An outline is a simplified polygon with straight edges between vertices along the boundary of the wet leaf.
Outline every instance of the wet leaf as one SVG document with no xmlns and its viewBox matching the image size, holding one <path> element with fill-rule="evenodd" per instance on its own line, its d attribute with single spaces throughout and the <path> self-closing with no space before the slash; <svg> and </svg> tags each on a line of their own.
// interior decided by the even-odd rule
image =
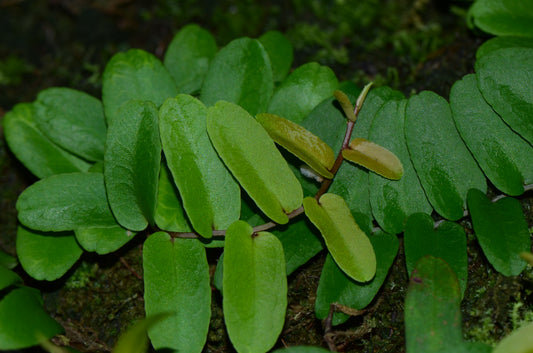
<svg viewBox="0 0 533 353">
<path fill-rule="evenodd" d="M 330 179 L 334 176 L 329 170 L 332 168 L 335 161 L 335 156 L 332 149 L 318 137 L 299 125 L 288 120 L 273 114 L 264 113 L 256 115 L 256 120 L 263 126 L 273 140 L 278 144 L 285 148 L 303 161 L 321 175 Z"/>
<path fill-rule="evenodd" d="M 199 92 L 210 64 L 218 49 L 214 38 L 210 32 L 195 24 L 190 24 L 183 27 L 174 37 L 170 43 L 165 54 L 164 60 L 164 64 L 172 76 L 179 92 L 192 94 Z"/>
<path fill-rule="evenodd" d="M 449 105 L 445 99 L 432 92 L 426 91 L 410 98 L 406 108 L 405 135 L 408 149 L 415 169 L 429 201 L 435 210 L 443 217 L 450 220 L 457 220 L 461 218 L 466 207 L 466 194 L 470 188 L 477 188 L 481 190 L 486 190 L 486 179 L 456 130 Z"/>
<path fill-rule="evenodd" d="M 510 1 L 498 0 L 476 0 L 468 12 L 468 16 L 467 20 L 471 28 L 475 26 L 488 33 L 495 35 L 511 35 L 533 37 L 533 29 L 531 25 L 533 22 L 533 0 Z"/>
<path fill-rule="evenodd" d="M 118 223 L 125 228 L 136 231 L 144 230 L 149 223 L 153 225 L 157 194 L 157 188 L 161 157 L 161 146 L 158 122 L 158 113 L 154 104 L 146 101 L 130 100 L 117 111 L 113 121 L 109 125 L 105 156 L 104 177 L 109 204 Z"/>
<path fill-rule="evenodd" d="M 235 39 L 220 50 L 211 63 L 200 94 L 200 99 L 209 107 L 222 100 L 237 104 L 253 115 L 265 111 L 273 90 L 273 78 L 270 60 L 266 51 L 258 40 L 246 38 Z"/>
<path fill-rule="evenodd" d="M 211 290 L 209 282 L 209 270 L 204 247 L 194 239 L 171 239 L 167 233 L 159 232 L 153 234 L 145 241 L 143 249 L 144 287 L 145 309 L 148 316 L 169 313 L 168 317 L 156 323 L 148 329 L 149 337 L 155 349 L 166 348 L 181 352 L 201 352 L 206 340 L 211 312 Z"/>
<path fill-rule="evenodd" d="M 107 227 L 81 227 L 76 229 L 75 232 L 76 239 L 81 246 L 87 251 L 95 252 L 100 255 L 108 254 L 117 250 L 134 238 L 136 233 L 132 232 L 121 227 L 118 225 Z"/>
<path fill-rule="evenodd" d="M 35 118 L 41 131 L 55 143 L 66 150 L 90 161 L 102 161 L 103 159 L 106 136 L 106 127 L 103 106 L 99 100 L 83 92 L 68 88 L 60 87 L 52 87 L 40 92 L 35 103 L 36 111 Z"/>
<path fill-rule="evenodd" d="M 475 233 L 483 251 L 489 261 L 497 271 L 507 276 L 515 276 L 521 273 L 526 266 L 526 262 L 520 257 L 520 252 L 531 251 L 531 242 L 527 224 L 519 201 L 513 198 L 507 197 L 499 200 L 493 203 L 479 190 L 471 189 L 468 194 L 468 205 Z"/>
<path fill-rule="evenodd" d="M 463 139 L 485 174 L 496 187 L 505 193 L 511 195 L 521 195 L 524 190 L 523 184 L 533 183 L 533 147 L 513 131 L 501 119 L 484 99 L 479 91 L 475 75 L 467 75 L 462 80 L 458 81 L 453 85 L 450 95 L 450 104 L 456 125 Z"/>
<path fill-rule="evenodd" d="M 272 140 L 262 126 L 242 108 L 234 104 L 226 102 L 220 102 L 208 109 L 207 118 L 207 130 L 210 138 L 219 155 L 233 175 L 261 210 L 270 218 L 277 223 L 284 224 L 288 222 L 287 214 L 301 206 L 303 196 L 303 192 L 300 184 L 275 146 Z"/>
<path fill-rule="evenodd" d="M 392 152 L 381 146 L 362 138 L 356 138 L 351 141 L 348 149 L 344 149 L 342 152 L 343 157 L 348 160 L 363 166 L 368 169 L 388 179 L 397 180 L 401 178 L 404 172 L 402 163 L 400 161 Z"/>
<path fill-rule="evenodd" d="M 313 62 L 301 66 L 294 70 L 281 84 L 274 93 L 269 103 L 267 112 L 281 116 L 296 123 L 300 123 L 319 103 L 332 96 L 333 92 L 338 88 L 338 81 L 335 75 L 331 69 Z"/>
<path fill-rule="evenodd" d="M 348 276 L 357 281 L 362 282 L 370 281 L 374 276 L 376 272 L 376 258 L 371 244 L 366 234 L 359 228 L 351 214 L 345 202 L 340 196 L 330 193 L 326 193 L 320 197 L 319 204 L 314 197 L 308 197 L 304 199 L 304 207 L 306 215 L 311 221 L 320 231 L 325 240 L 327 248 L 337 264 Z"/>
<path fill-rule="evenodd" d="M 239 218 L 240 210 L 240 188 L 217 155 L 208 137 L 206 127 L 207 108 L 197 99 L 188 95 L 178 95 L 177 97 L 168 99 L 160 109 L 160 129 L 163 148 L 167 163 L 180 194 L 187 215 L 194 229 L 204 237 L 211 238 L 213 229 L 225 229 L 232 223 Z"/>
<path fill-rule="evenodd" d="M 226 233 L 226 242 L 224 256 L 223 286 L 224 290 L 223 301 L 224 319 L 232 344 L 238 352 L 262 353 L 268 351 L 275 343 L 284 325 L 287 302 L 287 284 L 284 255 L 282 245 L 275 236 L 267 232 L 261 232 L 254 234 L 251 226 L 242 221 L 237 221 L 229 227 Z"/>
<path fill-rule="evenodd" d="M 274 82 L 279 82 L 283 81 L 289 72 L 293 61 L 293 48 L 291 43 L 280 31 L 269 31 L 265 33 L 258 39 L 261 43 L 268 54 L 271 62 Z"/>
<path fill-rule="evenodd" d="M 45 178 L 55 174 L 88 171 L 90 164 L 64 150 L 55 144 L 39 129 L 35 119 L 35 111 L 34 104 L 28 103 L 21 103 L 14 106 L 10 112 L 6 113 L 3 119 L 4 134 L 8 145 L 13 154 L 38 178 Z"/>
</svg>

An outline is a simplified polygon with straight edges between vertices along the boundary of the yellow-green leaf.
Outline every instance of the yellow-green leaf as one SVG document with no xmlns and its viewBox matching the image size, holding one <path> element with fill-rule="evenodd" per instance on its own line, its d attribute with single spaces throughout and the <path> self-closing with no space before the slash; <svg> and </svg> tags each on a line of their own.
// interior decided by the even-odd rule
<svg viewBox="0 0 533 353">
<path fill-rule="evenodd" d="M 403 174 L 403 166 L 401 162 L 392 152 L 381 146 L 362 138 L 356 138 L 351 141 L 348 149 L 343 150 L 342 153 L 344 158 L 365 167 L 370 170 L 389 179 L 397 180 L 401 178 Z"/>
</svg>

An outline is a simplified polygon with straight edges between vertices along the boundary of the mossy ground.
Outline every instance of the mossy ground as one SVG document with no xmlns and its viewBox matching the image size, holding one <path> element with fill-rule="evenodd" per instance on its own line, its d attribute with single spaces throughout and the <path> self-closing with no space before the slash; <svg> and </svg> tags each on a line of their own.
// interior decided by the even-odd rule
<svg viewBox="0 0 533 353">
<path fill-rule="evenodd" d="M 257 36 L 270 29 L 277 29 L 287 34 L 296 48 L 295 66 L 313 60 L 329 65 L 341 79 L 350 79 L 361 85 L 371 80 L 399 89 L 407 95 L 425 89 L 434 91 L 446 97 L 453 82 L 473 70 L 474 56 L 477 46 L 486 39 L 469 32 L 464 23 L 464 3 L 418 1 L 359 1 L 355 6 L 344 0 L 330 1 L 304 0 L 282 1 L 151 1 L 0 1 L 0 22 L 4 27 L 0 42 L 0 117 L 17 102 L 34 100 L 38 91 L 51 86 L 68 86 L 100 96 L 101 75 L 106 63 L 115 52 L 132 47 L 143 48 L 161 57 L 173 34 L 186 23 L 195 22 L 210 30 L 221 45 L 238 36 Z M 58 341 L 67 342 L 81 352 L 108 352 L 119 334 L 131 323 L 144 315 L 142 291 L 142 235 L 137 242 L 115 253 L 104 256 L 85 254 L 76 269 L 55 283 L 38 283 L 25 276 L 26 283 L 40 288 L 44 293 L 46 307 L 67 331 Z M 533 317 L 533 274 L 529 268 L 521 276 L 508 278 L 494 271 L 484 257 L 466 220 L 463 225 L 469 234 L 469 284 L 462 304 L 465 339 L 495 343 L 525 319 Z M 334 340 L 339 350 L 347 352 L 404 352 L 403 306 L 408 281 L 401 249 L 380 293 L 371 304 L 368 312 L 334 328 Z M 290 346 L 299 344 L 324 346 L 322 323 L 314 317 L 315 292 L 325 256 L 322 252 L 289 277 L 289 303 L 286 323 L 276 347 Z M 18 194 L 35 180 L 5 148 L 5 143 L 0 139 L 1 194 L 2 208 L 0 215 L 0 249 L 15 255 L 16 214 L 14 206 Z M 213 290 L 213 315 L 205 352 L 232 352 L 224 326 L 219 292 Z M 533 226 L 533 202 L 531 195 L 520 198 L 529 224 Z M 209 262 L 214 269 L 218 253 L 212 251 Z"/>
</svg>

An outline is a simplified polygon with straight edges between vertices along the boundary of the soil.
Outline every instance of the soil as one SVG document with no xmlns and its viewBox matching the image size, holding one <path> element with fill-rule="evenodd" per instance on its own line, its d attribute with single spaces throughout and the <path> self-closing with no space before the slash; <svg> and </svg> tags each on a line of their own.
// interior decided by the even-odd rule
<svg viewBox="0 0 533 353">
<path fill-rule="evenodd" d="M 340 79 L 350 79 L 361 85 L 371 80 L 399 89 L 407 95 L 423 90 L 432 90 L 447 98 L 452 83 L 473 70 L 475 50 L 486 38 L 467 30 L 464 19 L 465 3 L 416 1 L 365 1 L 354 12 L 352 22 L 335 8 L 345 1 L 255 1 L 133 1 L 129 0 L 97 1 L 38 0 L 29 2 L 17 0 L 0 0 L 0 22 L 4 27 L 0 42 L 0 117 L 18 102 L 33 101 L 40 90 L 53 86 L 69 86 L 100 97 L 102 74 L 105 64 L 114 53 L 133 47 L 146 49 L 161 58 L 174 33 L 185 24 L 195 22 L 210 30 L 220 45 L 243 35 L 255 37 L 271 29 L 277 29 L 287 34 L 296 48 L 294 67 L 311 60 L 316 60 L 333 68 Z M 104 256 L 84 254 L 77 267 L 58 281 L 47 283 L 34 281 L 17 268 L 27 284 L 43 291 L 46 309 L 65 329 L 65 334 L 54 340 L 59 344 L 68 344 L 81 352 L 108 352 L 126 327 L 144 315 L 142 273 L 142 235 L 137 240 L 115 253 Z M 468 232 L 469 282 L 462 305 L 465 338 L 493 344 L 514 329 L 522 320 L 533 317 L 533 274 L 529 268 L 518 277 L 505 277 L 494 271 L 483 255 L 466 219 L 462 224 Z M 403 307 L 408 281 L 402 247 L 380 292 L 364 314 L 351 318 L 344 324 L 333 328 L 333 339 L 339 352 L 405 352 Z M 321 252 L 289 277 L 289 302 L 285 326 L 276 346 L 312 345 L 326 347 L 322 323 L 314 315 L 315 294 L 325 255 Z M 5 141 L 0 139 L 0 187 L 2 207 L 0 214 L 0 249 L 15 256 L 16 213 L 14 205 L 19 193 L 36 180 L 5 147 Z M 214 289 L 211 325 L 205 352 L 234 352 L 224 327 L 220 294 Z M 533 227 L 533 198 L 531 193 L 520 197 L 529 225 Z M 209 259 L 213 272 L 220 251 L 209 249 Z"/>
</svg>

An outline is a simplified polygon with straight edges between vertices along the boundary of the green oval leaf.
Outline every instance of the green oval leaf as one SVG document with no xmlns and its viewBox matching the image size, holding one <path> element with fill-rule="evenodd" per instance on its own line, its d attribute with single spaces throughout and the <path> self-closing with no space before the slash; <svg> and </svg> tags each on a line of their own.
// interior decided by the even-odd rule
<svg viewBox="0 0 533 353">
<path fill-rule="evenodd" d="M 158 113 L 154 104 L 146 101 L 130 100 L 117 111 L 114 119 L 109 125 L 105 155 L 104 168 L 105 185 L 111 209 L 119 224 L 125 228 L 137 231 L 145 229 L 148 223 L 153 224 L 157 195 L 157 188 L 161 157 L 161 146 L 158 122 Z"/>
<path fill-rule="evenodd" d="M 103 159 L 106 136 L 106 127 L 103 106 L 99 100 L 83 92 L 68 88 L 60 87 L 53 87 L 40 92 L 35 103 L 36 111 L 35 117 L 40 130 L 59 146 L 89 161 L 102 161 Z"/>
<path fill-rule="evenodd" d="M 405 303 L 406 349 L 409 353 L 446 352 L 467 352 L 463 347 L 461 313 L 460 308 L 461 296 L 458 282 L 454 272 L 444 260 L 431 256 L 426 256 L 419 260 L 411 276 Z"/>
<path fill-rule="evenodd" d="M 507 276 L 515 276 L 521 273 L 527 263 L 519 256 L 521 252 L 531 251 L 531 242 L 527 224 L 519 201 L 513 198 L 503 198 L 494 203 L 487 199 L 484 193 L 478 190 L 473 189 L 468 192 L 468 207 L 470 212 L 475 233 L 483 251 L 489 261 L 497 271 Z"/>
<path fill-rule="evenodd" d="M 23 287 L 12 290 L 0 299 L 0 350 L 16 350 L 37 345 L 42 336 L 50 338 L 63 332 L 63 328 L 54 320 L 48 315 L 44 309 L 40 292 L 35 289 L 27 287 Z"/>
<path fill-rule="evenodd" d="M 357 309 L 362 309 L 370 304 L 386 279 L 390 268 L 397 254 L 399 246 L 399 242 L 397 237 L 386 233 L 380 232 L 369 237 L 375 252 L 377 264 L 375 277 L 369 283 L 363 283 L 355 282 L 350 278 L 339 268 L 330 255 L 326 259 L 320 278 L 315 305 L 315 313 L 317 318 L 322 319 L 328 317 L 331 303 L 337 303 Z M 332 325 L 337 325 L 346 321 L 349 317 L 347 314 L 335 312 L 333 315 Z"/>
<path fill-rule="evenodd" d="M 468 12 L 468 20 L 470 27 L 475 26 L 488 33 L 496 35 L 515 35 L 520 36 L 533 37 L 533 6 L 533 0 L 476 0 Z"/>
<path fill-rule="evenodd" d="M 402 163 L 392 152 L 381 146 L 362 138 L 356 138 L 351 141 L 348 149 L 344 149 L 342 152 L 343 157 L 348 160 L 356 163 L 388 179 L 397 180 L 401 178 L 404 172 Z"/>
<path fill-rule="evenodd" d="M 3 119 L 4 134 L 9 148 L 22 163 L 27 168 L 35 175 L 39 178 L 45 178 L 55 174 L 88 171 L 90 164 L 64 150 L 55 144 L 39 129 L 35 120 L 35 111 L 34 104 L 28 103 L 21 103 L 14 106 L 10 112 L 6 113 Z"/>
<path fill-rule="evenodd" d="M 507 48 L 494 51 L 480 58 L 475 64 L 479 88 L 485 99 L 505 122 L 531 144 L 533 144 L 533 88 L 530 83 L 530 78 L 532 74 L 533 60 L 533 48 L 519 48 Z"/>
<path fill-rule="evenodd" d="M 173 38 L 168 47 L 164 57 L 164 64 L 172 76 L 177 86 L 178 91 L 184 93 L 196 93 L 200 90 L 211 61 L 214 57 L 218 49 L 214 38 L 210 32 L 195 24 L 191 24 L 182 28 Z"/>
<path fill-rule="evenodd" d="M 18 218 L 21 223 L 29 228 L 44 231 L 63 231 L 72 230 L 82 227 L 102 227 L 115 226 L 116 222 L 109 208 L 104 185 L 103 175 L 98 173 L 73 173 L 69 174 L 59 174 L 41 180 L 35 183 L 22 192 L 17 201 Z"/>
<path fill-rule="evenodd" d="M 117 111 L 127 100 L 136 99 L 150 101 L 157 106 L 161 105 L 165 99 L 177 95 L 178 91 L 170 74 L 160 61 L 153 55 L 145 51 L 138 49 L 131 49 L 126 52 L 115 54 L 107 64 L 103 75 L 102 90 L 102 99 L 104 106 L 108 126 L 114 119 Z"/>
<path fill-rule="evenodd" d="M 462 80 L 458 81 L 453 85 L 450 95 L 450 104 L 457 127 L 462 137 L 485 174 L 497 188 L 509 195 L 520 195 L 524 192 L 523 183 L 533 183 L 533 147 L 510 129 L 492 109 L 484 99 L 479 91 L 475 75 L 467 75 Z"/>
<path fill-rule="evenodd" d="M 339 267 L 350 277 L 359 282 L 366 282 L 371 280 L 374 276 L 376 272 L 376 257 L 372 245 L 367 236 L 358 226 L 352 216 L 348 207 L 345 202 L 340 196 L 330 193 L 326 193 L 320 197 L 319 204 L 315 198 L 311 197 L 305 198 L 303 203 L 306 215 L 311 221 L 320 231 L 325 240 L 328 250 Z"/>
<path fill-rule="evenodd" d="M 95 252 L 100 255 L 108 254 L 117 250 L 135 237 L 135 233 L 121 227 L 118 225 L 107 227 L 81 227 L 76 229 L 75 232 L 76 239 L 81 246 L 87 251 Z"/>
<path fill-rule="evenodd" d="M 291 68 L 294 54 L 293 53 L 293 48 L 291 43 L 280 31 L 268 31 L 258 38 L 259 41 L 263 46 L 268 54 L 272 66 L 273 78 L 274 82 L 280 82 L 284 80 Z"/>
<path fill-rule="evenodd" d="M 524 47 L 533 48 L 533 42 L 530 38 L 526 37 L 510 36 L 497 36 L 499 37 L 494 37 L 486 41 L 477 49 L 476 54 L 476 59 L 479 60 L 483 56 L 496 50 L 505 48 Z"/>
<path fill-rule="evenodd" d="M 375 116 L 369 132 L 369 138 L 395 154 L 402 161 L 404 172 L 401 179 L 397 181 L 388 180 L 373 173 L 369 175 L 370 200 L 372 208 L 372 213 L 380 226 L 389 233 L 397 234 L 403 231 L 408 216 L 417 212 L 431 213 L 432 209 L 427 200 L 410 159 L 405 140 L 404 134 L 396 133 L 404 130 L 405 109 L 407 100 L 398 101 L 390 100 L 384 104 Z"/>
<path fill-rule="evenodd" d="M 271 64 L 267 53 L 259 41 L 248 38 L 242 38 L 231 41 L 226 47 L 222 48 L 212 61 L 201 90 L 200 99 L 209 107 L 221 100 L 231 102 L 241 106 L 253 115 L 265 111 L 273 90 L 273 80 Z"/>
<path fill-rule="evenodd" d="M 275 146 L 272 140 L 262 126 L 242 108 L 234 104 L 223 101 L 208 109 L 207 118 L 207 130 L 210 138 L 219 155 L 237 180 L 257 205 L 266 215 L 277 223 L 284 224 L 289 221 L 286 213 L 290 213 L 302 204 L 303 192 L 300 184 Z"/>
<path fill-rule="evenodd" d="M 74 265 L 81 255 L 83 251 L 76 241 L 73 232 L 55 233 L 43 233 L 19 226 L 17 232 L 16 245 L 18 258 L 23 268 L 29 275 L 38 280 L 43 280 L 52 281 L 61 277 Z"/>
<path fill-rule="evenodd" d="M 224 319 L 231 341 L 238 352 L 263 353 L 269 350 L 275 343 L 283 327 L 287 302 L 287 284 L 284 255 L 282 245 L 275 236 L 267 232 L 261 232 L 254 234 L 251 226 L 242 221 L 237 221 L 227 228 L 223 264 L 224 268 L 223 277 L 223 286 L 224 290 L 223 301 Z"/>
<path fill-rule="evenodd" d="M 175 98 L 167 99 L 160 110 L 160 129 L 162 144 L 168 166 L 170 170 L 183 202 L 183 206 L 194 229 L 204 237 L 211 238 L 213 229 L 226 229 L 230 224 L 239 219 L 240 211 L 240 188 L 217 155 L 207 135 L 206 126 L 207 108 L 197 99 L 188 95 L 179 95 Z"/>
<path fill-rule="evenodd" d="M 526 353 L 531 352 L 531 347 L 533 347 L 533 323 L 530 323 L 514 331 L 498 343 L 492 352 L 495 353 Z"/>
<path fill-rule="evenodd" d="M 321 175 L 330 179 L 334 176 L 329 170 L 332 168 L 335 161 L 335 156 L 332 149 L 317 136 L 299 125 L 288 120 L 273 114 L 264 113 L 256 115 L 256 119 L 265 129 L 273 140 L 278 144 L 285 148 L 303 161 Z"/>
<path fill-rule="evenodd" d="M 338 81 L 335 75 L 331 69 L 313 62 L 301 66 L 293 71 L 281 84 L 274 93 L 269 103 L 267 112 L 282 116 L 296 123 L 301 122 L 319 103 L 332 96 L 333 92 L 338 88 Z"/>
<path fill-rule="evenodd" d="M 462 295 L 464 294 L 467 284 L 468 269 L 466 235 L 463 228 L 458 224 L 451 222 L 444 221 L 435 229 L 432 217 L 427 214 L 421 213 L 417 213 L 411 215 L 407 221 L 404 234 L 404 243 L 406 264 L 409 275 L 412 273 L 419 259 L 427 255 L 431 255 L 445 260 L 454 271 L 458 279 Z"/>
<path fill-rule="evenodd" d="M 152 326 L 148 331 L 154 349 L 167 348 L 181 352 L 201 352 L 206 340 L 211 312 L 211 290 L 209 282 L 209 270 L 204 247 L 196 239 L 171 239 L 167 233 L 159 232 L 153 234 L 145 241 L 143 249 L 143 258 L 145 310 L 148 316 L 164 313 L 172 314 Z"/>
<path fill-rule="evenodd" d="M 466 205 L 466 194 L 470 188 L 477 188 L 481 190 L 486 190 L 486 179 L 460 137 L 455 127 L 449 105 L 443 98 L 432 92 L 426 91 L 410 98 L 406 110 L 405 133 L 407 145 L 413 164 L 430 203 L 441 216 L 450 220 L 457 220 L 461 218 Z"/>
</svg>

